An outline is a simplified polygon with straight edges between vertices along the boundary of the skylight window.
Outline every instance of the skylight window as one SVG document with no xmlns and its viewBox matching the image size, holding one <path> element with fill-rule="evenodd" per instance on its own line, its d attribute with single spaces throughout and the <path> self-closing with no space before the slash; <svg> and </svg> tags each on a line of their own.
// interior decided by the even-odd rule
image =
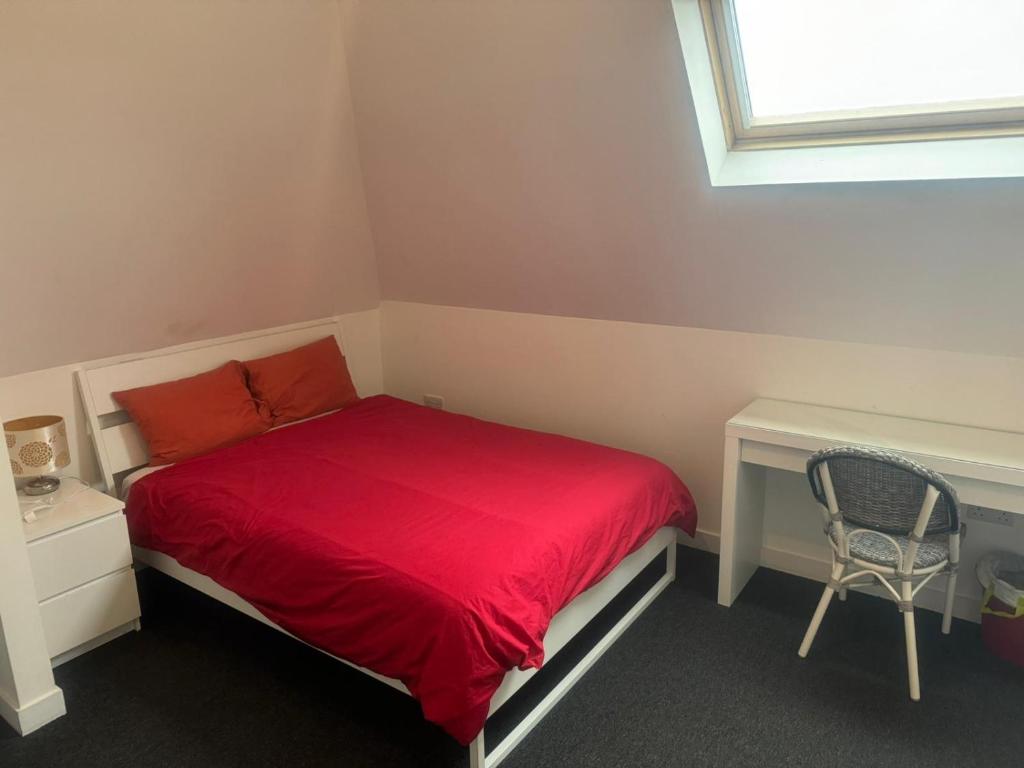
<svg viewBox="0 0 1024 768">
<path fill-rule="evenodd" d="M 733 0 L 751 113 L 756 119 L 828 112 L 927 105 L 940 108 L 982 100 L 1019 105 L 1024 99 L 1024 3 L 1020 0 L 984 0 L 978 3 L 950 0 Z"/>
<path fill-rule="evenodd" d="M 729 147 L 741 149 L 953 138 L 958 136 L 1015 135 L 1024 133 L 1024 0 L 711 0 L 700 0 Z"/>
</svg>

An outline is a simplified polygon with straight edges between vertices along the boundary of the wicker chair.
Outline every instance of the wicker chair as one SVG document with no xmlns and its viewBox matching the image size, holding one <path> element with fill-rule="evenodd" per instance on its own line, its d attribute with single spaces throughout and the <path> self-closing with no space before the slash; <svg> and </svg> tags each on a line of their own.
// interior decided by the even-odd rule
<svg viewBox="0 0 1024 768">
<path fill-rule="evenodd" d="M 910 697 L 916 702 L 920 697 L 913 601 L 918 590 L 938 573 L 948 574 L 942 631 L 949 634 L 957 574 L 961 530 L 958 497 L 953 487 L 940 475 L 898 454 L 866 447 L 846 446 L 822 450 L 809 457 L 806 470 L 814 494 L 824 511 L 826 535 L 831 546 L 833 561 L 832 573 L 799 649 L 799 657 L 806 657 L 834 593 L 845 599 L 847 586 L 863 586 L 877 581 L 891 596 L 904 616 Z"/>
</svg>

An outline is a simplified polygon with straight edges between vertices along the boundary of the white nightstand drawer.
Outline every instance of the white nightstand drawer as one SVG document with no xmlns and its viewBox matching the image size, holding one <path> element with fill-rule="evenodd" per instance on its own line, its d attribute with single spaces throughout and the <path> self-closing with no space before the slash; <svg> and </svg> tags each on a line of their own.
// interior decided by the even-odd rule
<svg viewBox="0 0 1024 768">
<path fill-rule="evenodd" d="M 123 514 L 116 513 L 31 542 L 28 548 L 38 601 L 42 601 L 102 576 L 118 571 L 131 564 L 132 560 L 126 522 Z"/>
<path fill-rule="evenodd" d="M 138 618 L 140 614 L 134 571 L 129 567 L 122 571 L 106 576 L 40 603 L 40 611 L 49 654 L 52 658 Z"/>
</svg>

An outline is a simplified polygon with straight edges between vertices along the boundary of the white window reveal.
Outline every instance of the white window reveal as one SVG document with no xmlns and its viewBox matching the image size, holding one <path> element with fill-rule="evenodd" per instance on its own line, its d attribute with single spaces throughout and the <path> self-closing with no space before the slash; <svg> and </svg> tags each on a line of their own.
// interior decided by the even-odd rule
<svg viewBox="0 0 1024 768">
<path fill-rule="evenodd" d="M 719 185 L 817 181 L 1024 176 L 1024 0 L 673 0 L 677 24 L 712 181 Z"/>
</svg>

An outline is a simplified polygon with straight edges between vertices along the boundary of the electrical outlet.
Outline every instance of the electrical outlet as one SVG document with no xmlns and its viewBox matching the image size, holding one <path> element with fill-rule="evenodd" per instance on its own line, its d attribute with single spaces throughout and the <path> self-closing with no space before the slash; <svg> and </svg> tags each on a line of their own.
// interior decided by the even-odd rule
<svg viewBox="0 0 1024 768">
<path fill-rule="evenodd" d="M 444 397 L 438 395 L 424 394 L 423 398 L 423 402 L 425 406 L 443 411 L 445 404 Z"/>
<path fill-rule="evenodd" d="M 990 509 L 973 505 L 962 504 L 961 506 L 965 516 L 969 519 L 982 522 L 1008 526 L 1012 527 L 1015 521 L 1013 513 L 1009 512 Z"/>
</svg>

